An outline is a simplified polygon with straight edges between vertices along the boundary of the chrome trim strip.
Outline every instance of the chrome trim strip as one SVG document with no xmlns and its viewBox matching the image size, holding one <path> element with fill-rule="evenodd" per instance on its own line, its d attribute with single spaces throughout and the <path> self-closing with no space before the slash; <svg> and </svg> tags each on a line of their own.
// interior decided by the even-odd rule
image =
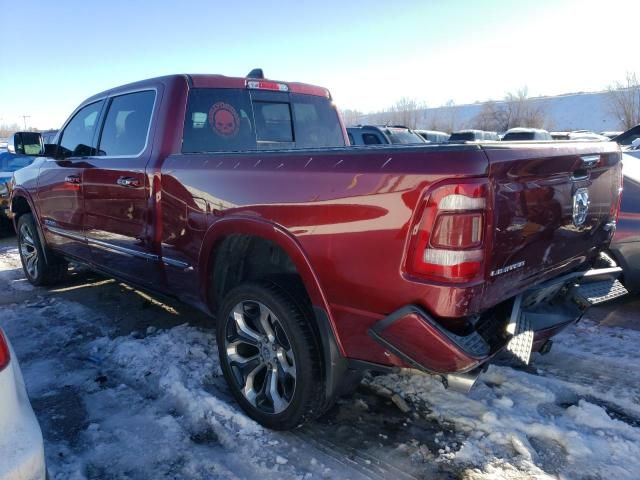
<svg viewBox="0 0 640 480">
<path fill-rule="evenodd" d="M 95 246 L 112 252 L 126 255 L 141 258 L 152 261 L 158 261 L 160 256 L 139 251 L 116 245 L 112 244 L 99 240 L 91 239 L 87 239 L 90 246 Z"/>
<path fill-rule="evenodd" d="M 74 240 L 85 242 L 88 240 L 85 236 L 76 234 L 64 229 L 57 227 L 50 226 L 45 223 L 44 226 L 46 230 L 54 234 Z"/>
<path fill-rule="evenodd" d="M 594 166 L 598 163 L 600 159 L 600 155 L 586 155 L 580 157 L 585 167 L 592 167 Z"/>
<path fill-rule="evenodd" d="M 189 263 L 178 260 L 168 257 L 162 257 L 162 259 L 163 263 L 169 266 L 189 271 L 193 271 L 193 268 Z"/>
</svg>

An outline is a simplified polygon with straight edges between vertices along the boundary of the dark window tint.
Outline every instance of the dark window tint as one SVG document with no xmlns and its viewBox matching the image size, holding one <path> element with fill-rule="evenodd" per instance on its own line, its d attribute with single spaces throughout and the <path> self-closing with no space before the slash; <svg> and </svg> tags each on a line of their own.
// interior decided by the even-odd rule
<svg viewBox="0 0 640 480">
<path fill-rule="evenodd" d="M 99 144 L 99 154 L 110 156 L 135 156 L 141 153 L 145 147 L 155 98 L 155 91 L 143 91 L 114 97 L 111 101 L 102 132 Z"/>
<path fill-rule="evenodd" d="M 229 89 L 192 89 L 189 94 L 184 130 L 182 151 L 186 153 L 252 150 L 256 150 L 256 136 L 252 119 L 250 98 L 247 90 Z"/>
<path fill-rule="evenodd" d="M 293 93 L 256 91 L 252 92 L 242 89 L 192 89 L 189 94 L 184 130 L 182 151 L 186 153 L 253 150 L 259 149 L 336 147 L 346 145 L 336 109 L 328 98 Z"/>
<path fill-rule="evenodd" d="M 350 132 L 347 132 L 348 137 L 350 145 L 355 145 L 355 142 L 353 136 Z"/>
<path fill-rule="evenodd" d="M 299 148 L 320 148 L 345 146 L 345 140 L 336 109 L 332 102 L 327 98 L 310 95 L 296 94 L 290 94 L 294 117 L 295 144 Z"/>
<path fill-rule="evenodd" d="M 86 106 L 79 110 L 68 124 L 62 134 L 59 151 L 64 158 L 70 157 L 87 156 L 95 155 L 95 145 L 93 141 L 95 129 L 101 107 L 103 102 L 101 101 Z"/>
<path fill-rule="evenodd" d="M 535 140 L 535 132 L 512 132 L 507 134 L 503 137 L 503 141 L 520 141 Z"/>
<path fill-rule="evenodd" d="M 254 101 L 253 104 L 258 145 L 267 148 L 271 148 L 279 146 L 271 144 L 287 143 L 291 144 L 293 140 L 292 121 L 289 103 L 278 103 Z"/>
<path fill-rule="evenodd" d="M 382 143 L 382 142 L 378 135 L 370 133 L 363 133 L 362 135 L 363 143 L 367 145 L 383 144 Z"/>
<path fill-rule="evenodd" d="M 453 132 L 449 138 L 450 143 L 451 142 L 458 141 L 473 141 L 477 139 L 476 137 L 476 133 L 474 132 Z"/>
</svg>

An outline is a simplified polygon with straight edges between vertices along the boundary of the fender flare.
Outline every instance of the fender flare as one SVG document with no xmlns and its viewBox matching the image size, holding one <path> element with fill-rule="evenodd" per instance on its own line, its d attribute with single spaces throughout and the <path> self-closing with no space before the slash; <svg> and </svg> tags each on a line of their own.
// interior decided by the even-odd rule
<svg viewBox="0 0 640 480">
<path fill-rule="evenodd" d="M 40 242 L 43 248 L 42 248 L 45 259 L 48 261 L 47 256 L 47 250 L 48 250 L 41 224 L 39 220 L 39 216 L 36 209 L 30 193 L 25 189 L 21 187 L 14 187 L 11 194 L 10 201 L 10 205 L 11 211 L 14 215 L 13 220 L 15 230 L 18 231 L 18 218 L 15 214 L 14 207 L 14 201 L 18 198 L 24 199 L 27 203 L 36 223 L 36 228 Z"/>
<path fill-rule="evenodd" d="M 235 234 L 256 236 L 272 242 L 279 247 L 290 257 L 302 279 L 305 288 L 310 298 L 314 311 L 320 309 L 325 312 L 324 319 L 319 319 L 316 313 L 316 323 L 322 335 L 332 337 L 329 341 L 334 342 L 341 356 L 346 357 L 344 349 L 339 339 L 330 307 L 319 280 L 306 254 L 296 238 L 284 228 L 276 224 L 260 218 L 241 216 L 228 216 L 218 220 L 210 226 L 205 235 L 198 259 L 199 283 L 201 289 L 200 296 L 206 300 L 211 280 L 210 263 L 214 257 L 217 245 L 227 236 Z"/>
</svg>

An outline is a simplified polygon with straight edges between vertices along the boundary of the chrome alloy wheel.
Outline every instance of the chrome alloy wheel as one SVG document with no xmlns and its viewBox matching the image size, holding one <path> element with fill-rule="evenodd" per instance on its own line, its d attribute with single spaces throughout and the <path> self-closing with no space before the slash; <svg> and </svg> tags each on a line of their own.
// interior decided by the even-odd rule
<svg viewBox="0 0 640 480">
<path fill-rule="evenodd" d="M 38 273 L 39 263 L 39 258 L 38 251 L 35 244 L 34 235 L 30 228 L 27 224 L 22 224 L 20 228 L 20 236 L 19 249 L 23 264 L 28 274 L 32 278 L 36 278 Z"/>
<path fill-rule="evenodd" d="M 244 301 L 237 304 L 230 312 L 225 329 L 225 341 L 226 361 L 244 398 L 254 407 L 265 413 L 276 414 L 283 412 L 291 403 L 296 388 L 296 366 L 291 344 L 279 320 L 273 312 L 262 303 L 254 301 Z"/>
</svg>

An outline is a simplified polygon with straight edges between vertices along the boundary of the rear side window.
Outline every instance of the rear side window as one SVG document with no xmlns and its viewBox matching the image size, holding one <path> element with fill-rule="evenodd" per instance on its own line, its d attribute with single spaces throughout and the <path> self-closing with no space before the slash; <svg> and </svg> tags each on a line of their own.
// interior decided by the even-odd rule
<svg viewBox="0 0 640 480">
<path fill-rule="evenodd" d="M 378 135 L 370 133 L 363 133 L 362 135 L 363 143 L 366 145 L 371 145 L 382 144 L 382 142 Z"/>
<path fill-rule="evenodd" d="M 336 111 L 329 99 L 309 95 L 266 92 L 253 92 L 254 98 L 248 90 L 240 89 L 192 89 L 189 94 L 184 128 L 182 149 L 184 153 L 237 151 L 248 151 L 260 149 L 281 149 L 331 147 L 346 146 Z"/>
<path fill-rule="evenodd" d="M 143 91 L 113 97 L 104 124 L 99 144 L 99 155 L 114 156 L 136 156 L 142 153 L 146 145 L 149 128 L 155 97 L 155 91 Z"/>
<path fill-rule="evenodd" d="M 348 138 L 350 145 L 355 145 L 355 143 L 353 135 L 349 132 L 347 132 Z"/>
<path fill-rule="evenodd" d="M 72 157 L 93 156 L 96 152 L 95 145 L 93 141 L 96 126 L 102 105 L 104 101 L 100 101 L 88 105 L 79 110 L 67 125 L 64 130 L 60 139 L 59 150 L 60 155 L 65 158 Z"/>
</svg>

